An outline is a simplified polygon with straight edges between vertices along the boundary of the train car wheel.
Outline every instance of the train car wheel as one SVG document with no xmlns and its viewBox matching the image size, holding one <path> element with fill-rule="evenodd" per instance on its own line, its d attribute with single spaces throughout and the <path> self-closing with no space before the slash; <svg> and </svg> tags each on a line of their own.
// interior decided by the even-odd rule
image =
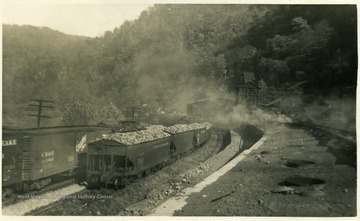
<svg viewBox="0 0 360 221">
<path fill-rule="evenodd" d="M 3 189 L 2 193 L 2 197 L 3 199 L 8 197 L 9 195 L 10 197 L 13 193 L 12 189 L 4 188 L 6 189 Z"/>
<path fill-rule="evenodd" d="M 101 177 L 99 177 L 95 183 L 94 181 L 95 185 L 95 186 L 98 190 L 102 188 L 103 182 L 101 181 Z"/>
<path fill-rule="evenodd" d="M 120 185 L 120 183 L 118 178 L 117 177 L 114 181 L 114 186 L 115 190 L 118 190 Z"/>
<path fill-rule="evenodd" d="M 135 176 L 137 176 L 137 179 L 141 179 L 143 177 L 142 174 L 143 173 L 139 173 Z"/>
<path fill-rule="evenodd" d="M 22 190 L 22 183 L 18 183 L 17 185 L 16 183 L 16 191 L 19 192 Z"/>
<path fill-rule="evenodd" d="M 110 178 L 109 177 L 106 181 L 105 185 L 105 189 L 109 189 L 108 188 L 110 182 Z"/>
<path fill-rule="evenodd" d="M 123 179 L 122 177 L 122 182 L 121 182 L 123 187 L 125 187 L 130 183 L 128 178 L 124 177 Z"/>
<path fill-rule="evenodd" d="M 26 182 L 24 183 L 23 184 L 22 189 L 24 193 L 28 193 L 30 191 L 30 187 Z"/>
<path fill-rule="evenodd" d="M 150 171 L 149 170 L 145 170 L 142 174 L 143 179 L 144 178 L 147 177 L 150 173 Z"/>
</svg>

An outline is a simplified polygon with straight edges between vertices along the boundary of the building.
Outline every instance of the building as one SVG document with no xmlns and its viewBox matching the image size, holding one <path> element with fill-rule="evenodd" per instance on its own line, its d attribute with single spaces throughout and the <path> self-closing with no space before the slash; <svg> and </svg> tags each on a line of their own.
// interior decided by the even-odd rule
<svg viewBox="0 0 360 221">
<path fill-rule="evenodd" d="M 256 83 L 255 72 L 245 71 L 243 72 L 237 76 L 233 77 L 229 83 L 230 87 L 229 90 L 235 92 L 234 96 L 235 98 L 235 105 L 237 105 L 241 104 L 250 106 L 255 105 L 257 105 L 259 100 L 259 92 L 260 88 Z"/>
<path fill-rule="evenodd" d="M 260 87 L 255 84 L 256 83 L 250 82 L 246 82 L 248 83 L 244 83 L 236 87 L 236 99 L 235 103 L 238 104 L 246 104 L 251 106 L 258 105 L 259 97 L 259 93 Z"/>
</svg>

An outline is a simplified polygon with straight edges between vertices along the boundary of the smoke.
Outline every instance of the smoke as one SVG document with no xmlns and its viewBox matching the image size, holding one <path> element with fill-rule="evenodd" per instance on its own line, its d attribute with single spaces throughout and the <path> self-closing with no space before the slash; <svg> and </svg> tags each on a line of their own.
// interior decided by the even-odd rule
<svg viewBox="0 0 360 221">
<path fill-rule="evenodd" d="M 199 109 L 195 115 L 203 115 L 205 120 L 217 124 L 238 126 L 243 123 L 258 125 L 264 122 L 275 122 L 282 123 L 291 122 L 290 118 L 284 115 L 274 113 L 257 108 L 250 108 L 243 105 L 234 106 L 235 100 L 235 91 L 231 91 L 225 86 L 220 84 L 215 80 L 210 80 L 205 76 L 200 76 L 197 72 L 199 66 L 196 62 L 198 58 L 180 46 L 171 48 L 168 50 L 159 52 L 159 49 L 155 48 L 148 49 L 137 54 L 133 62 L 133 76 L 135 76 L 136 87 L 134 89 L 134 93 L 138 100 L 140 105 L 146 105 L 151 108 L 151 112 L 161 114 L 183 116 L 187 115 L 187 104 L 203 100 L 211 100 L 199 105 Z M 218 101 L 223 103 L 216 103 L 217 101 L 213 101 L 214 98 L 222 98 Z"/>
<path fill-rule="evenodd" d="M 242 124 L 249 124 L 257 126 L 264 124 L 271 123 L 291 123 L 292 121 L 290 118 L 283 114 L 273 112 L 264 110 L 256 107 L 250 107 L 243 105 L 238 105 L 233 108 L 233 110 L 228 114 L 223 115 L 219 114 L 216 120 L 218 124 L 223 125 L 227 125 L 231 127 L 235 127 Z"/>
<path fill-rule="evenodd" d="M 305 106 L 304 109 L 304 114 L 307 118 L 311 120 L 313 124 L 323 125 L 333 127 L 350 131 L 356 131 L 356 103 L 354 98 L 349 97 L 341 99 L 337 97 L 332 97 L 330 98 L 319 98 L 317 101 Z"/>
<path fill-rule="evenodd" d="M 199 68 L 197 62 L 197 57 L 180 46 L 174 47 L 160 53 L 156 48 L 148 49 L 142 52 L 136 56 L 133 62 L 133 74 L 136 85 L 133 90 L 135 99 L 138 100 L 140 105 L 146 105 L 151 108 L 152 112 L 159 113 L 186 115 L 186 104 L 194 102 L 200 99 L 207 99 L 222 96 L 227 93 L 226 89 L 216 86 L 216 83 L 207 79 L 206 76 L 200 76 L 196 70 Z"/>
</svg>

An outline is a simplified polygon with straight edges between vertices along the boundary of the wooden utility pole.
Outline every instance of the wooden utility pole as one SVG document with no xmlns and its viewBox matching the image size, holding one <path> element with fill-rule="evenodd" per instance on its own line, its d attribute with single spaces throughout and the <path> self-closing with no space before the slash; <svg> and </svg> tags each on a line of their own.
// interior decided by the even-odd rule
<svg viewBox="0 0 360 221">
<path fill-rule="evenodd" d="M 37 117 L 37 128 L 41 128 L 40 127 L 41 118 L 52 118 L 49 116 L 40 115 L 42 114 L 42 108 L 55 108 L 52 106 L 48 106 L 43 104 L 46 103 L 54 103 L 54 101 L 48 101 L 40 99 L 41 100 L 35 100 L 31 99 L 30 101 L 34 101 L 38 103 L 39 104 L 31 104 L 28 106 L 33 106 L 38 107 L 38 113 L 37 115 L 31 114 L 27 114 L 30 116 Z"/>
<path fill-rule="evenodd" d="M 125 115 L 127 120 L 149 120 L 150 116 L 150 108 L 146 108 L 137 106 L 138 107 L 127 107 Z"/>
</svg>

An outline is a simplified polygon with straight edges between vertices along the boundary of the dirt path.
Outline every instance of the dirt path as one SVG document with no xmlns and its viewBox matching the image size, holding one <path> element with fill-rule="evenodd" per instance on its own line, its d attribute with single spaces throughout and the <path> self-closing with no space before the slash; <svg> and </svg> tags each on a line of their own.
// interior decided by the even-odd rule
<svg viewBox="0 0 360 221">
<path fill-rule="evenodd" d="M 279 124 L 268 125 L 266 132 L 267 139 L 257 150 L 252 152 L 227 173 L 212 184 L 206 187 L 199 192 L 190 194 L 186 201 L 187 204 L 175 212 L 175 216 L 284 216 L 307 217 L 331 217 L 356 216 L 356 168 L 346 165 L 337 164 L 336 157 L 328 150 L 333 147 L 323 143 L 319 144 L 317 140 L 302 129 L 289 128 Z M 342 149 L 338 145 L 336 149 Z"/>
</svg>

